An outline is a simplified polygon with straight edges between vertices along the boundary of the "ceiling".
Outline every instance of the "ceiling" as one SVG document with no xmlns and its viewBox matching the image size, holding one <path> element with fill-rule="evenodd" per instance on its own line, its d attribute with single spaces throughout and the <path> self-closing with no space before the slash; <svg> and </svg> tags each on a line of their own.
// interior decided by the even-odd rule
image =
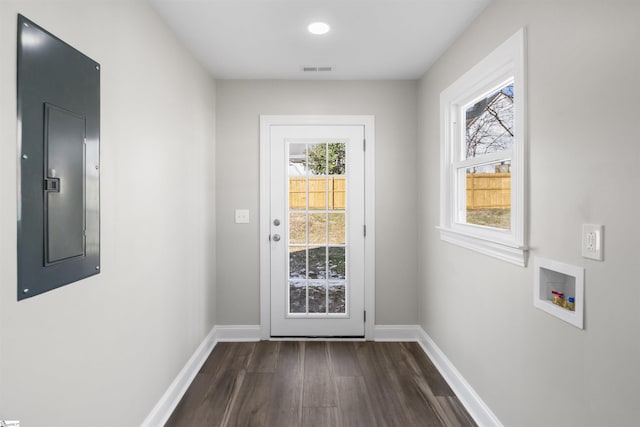
<svg viewBox="0 0 640 427">
<path fill-rule="evenodd" d="M 216 79 L 417 79 L 431 66 L 491 0 L 149 0 L 153 6 L 183 42 Z M 322 36 L 314 36 L 306 30 L 307 25 L 316 21 L 323 21 L 331 25 L 331 32 Z M 302 72 L 304 66 L 321 67 L 332 67 L 332 71 Z"/>
</svg>

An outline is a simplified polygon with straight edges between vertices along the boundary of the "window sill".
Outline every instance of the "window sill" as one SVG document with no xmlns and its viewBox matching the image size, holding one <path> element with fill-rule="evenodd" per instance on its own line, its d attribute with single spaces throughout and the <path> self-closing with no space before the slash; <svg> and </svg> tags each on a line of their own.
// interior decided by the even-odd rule
<svg viewBox="0 0 640 427">
<path fill-rule="evenodd" d="M 440 232 L 440 236 L 441 240 L 502 260 L 522 267 L 526 267 L 528 255 L 528 249 L 514 245 L 501 242 L 493 241 L 473 235 L 442 227 L 436 227 Z"/>
</svg>

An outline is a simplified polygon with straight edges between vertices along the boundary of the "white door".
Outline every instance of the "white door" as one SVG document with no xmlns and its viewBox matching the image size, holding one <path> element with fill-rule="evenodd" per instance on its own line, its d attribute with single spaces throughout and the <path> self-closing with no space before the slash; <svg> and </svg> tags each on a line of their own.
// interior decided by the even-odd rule
<svg viewBox="0 0 640 427">
<path fill-rule="evenodd" d="M 329 126 L 325 125 L 270 126 L 270 256 L 271 336 L 364 336 L 365 272 L 365 174 L 364 125 Z"/>
</svg>

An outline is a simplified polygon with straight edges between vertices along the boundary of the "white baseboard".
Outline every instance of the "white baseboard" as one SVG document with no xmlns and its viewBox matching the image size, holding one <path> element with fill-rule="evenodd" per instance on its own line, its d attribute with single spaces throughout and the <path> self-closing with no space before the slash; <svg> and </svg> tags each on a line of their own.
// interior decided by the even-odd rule
<svg viewBox="0 0 640 427">
<path fill-rule="evenodd" d="M 245 342 L 260 341 L 261 337 L 261 329 L 260 325 L 216 325 L 215 327 L 217 336 L 219 341 Z"/>
<path fill-rule="evenodd" d="M 214 326 L 176 377 L 167 390 L 143 422 L 140 427 L 155 427 L 162 426 L 166 423 L 216 344 L 223 341 L 260 341 L 260 327 L 253 325 L 224 325 L 220 326 Z"/>
<path fill-rule="evenodd" d="M 422 333 L 422 328 L 418 325 L 375 325 L 374 334 L 374 340 L 380 342 L 390 342 L 413 341 L 418 341 L 421 333 Z"/>
<path fill-rule="evenodd" d="M 419 335 L 418 342 L 466 409 L 479 427 L 502 427 L 503 425 L 491 410 L 480 397 L 426 332 L 419 326 Z"/>
<path fill-rule="evenodd" d="M 216 328 L 215 325 L 207 335 L 183 368 L 178 374 L 167 390 L 143 422 L 140 427 L 153 427 L 164 426 L 167 421 L 180 401 L 217 342 Z"/>
</svg>

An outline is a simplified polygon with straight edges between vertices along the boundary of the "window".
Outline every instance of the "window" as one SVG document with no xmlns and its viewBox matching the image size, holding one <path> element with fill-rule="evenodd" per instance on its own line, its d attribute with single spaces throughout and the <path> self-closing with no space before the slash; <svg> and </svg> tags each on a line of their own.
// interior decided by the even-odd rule
<svg viewBox="0 0 640 427">
<path fill-rule="evenodd" d="M 441 93 L 441 208 L 440 231 L 441 239 L 525 267 L 527 252 L 525 233 L 525 107 L 524 30 L 520 30 Z"/>
</svg>

